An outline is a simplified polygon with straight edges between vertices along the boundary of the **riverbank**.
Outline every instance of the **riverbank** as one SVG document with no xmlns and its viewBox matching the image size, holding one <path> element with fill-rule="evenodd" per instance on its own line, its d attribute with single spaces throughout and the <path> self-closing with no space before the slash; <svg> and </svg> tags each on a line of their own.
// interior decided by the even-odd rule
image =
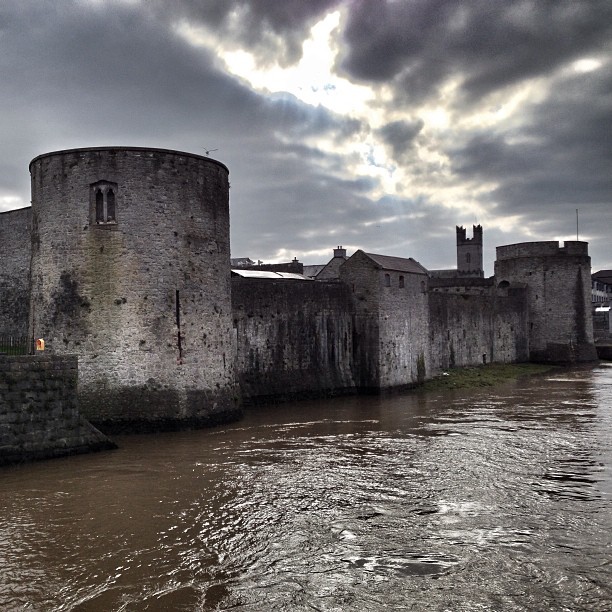
<svg viewBox="0 0 612 612">
<path fill-rule="evenodd" d="M 421 393 L 432 391 L 486 387 L 490 387 L 511 380 L 522 377 L 543 374 L 559 367 L 548 364 L 520 363 L 518 364 L 491 364 L 474 367 L 453 368 L 439 376 L 424 382 L 417 390 Z"/>
</svg>

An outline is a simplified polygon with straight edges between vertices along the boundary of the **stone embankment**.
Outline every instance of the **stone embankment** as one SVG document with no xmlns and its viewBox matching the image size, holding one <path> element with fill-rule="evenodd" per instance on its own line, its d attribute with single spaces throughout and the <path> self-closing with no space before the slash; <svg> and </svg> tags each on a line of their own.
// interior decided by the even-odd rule
<svg viewBox="0 0 612 612">
<path fill-rule="evenodd" d="M 612 361 L 612 336 L 608 338 L 603 338 L 596 342 L 595 344 L 598 356 L 599 359 L 608 361 Z"/>
<path fill-rule="evenodd" d="M 34 356 L 0 356 L 0 465 L 10 464 L 116 448 L 115 444 L 83 418 L 78 412 L 77 393 L 78 362 L 76 356 L 55 356 L 38 355 Z"/>
</svg>

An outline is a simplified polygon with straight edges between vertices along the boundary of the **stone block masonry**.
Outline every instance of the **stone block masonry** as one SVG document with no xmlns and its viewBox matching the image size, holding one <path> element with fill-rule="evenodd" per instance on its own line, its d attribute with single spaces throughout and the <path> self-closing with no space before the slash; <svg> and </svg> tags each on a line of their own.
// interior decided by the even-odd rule
<svg viewBox="0 0 612 612">
<path fill-rule="evenodd" d="M 116 448 L 115 444 L 89 423 L 79 414 L 77 399 L 77 356 L 0 356 L 0 465 L 71 455 Z"/>
<path fill-rule="evenodd" d="M 351 297 L 345 285 L 331 282 L 280 281 L 234 278 L 232 282 L 232 298 L 235 333 L 237 338 L 237 372 L 244 400 L 249 403 L 298 397 L 312 397 L 355 392 L 352 369 L 353 333 Z"/>
<path fill-rule="evenodd" d="M 0 213 L 0 334 L 16 336 L 26 336 L 28 329 L 27 323 L 30 300 L 29 277 L 31 250 L 31 239 L 30 235 L 32 215 L 31 207 Z"/>
<path fill-rule="evenodd" d="M 497 247 L 497 259 L 495 263 L 495 275 L 497 284 L 525 284 L 528 288 L 529 314 L 530 360 L 549 362 L 588 362 L 598 359 L 594 343 L 590 293 L 591 279 L 591 266 L 587 242 L 566 241 L 562 247 L 555 241 L 541 242 L 516 244 Z"/>
<path fill-rule="evenodd" d="M 105 432 L 169 429 L 204 426 L 234 420 L 240 416 L 239 393 L 235 380 L 230 288 L 229 215 L 229 171 L 222 163 L 201 156 L 167 150 L 123 147 L 105 147 L 54 152 L 40 156 L 31 162 L 32 190 L 32 241 L 30 333 L 45 340 L 48 352 L 58 355 L 76 354 L 79 358 L 79 404 L 84 416 Z"/>
<path fill-rule="evenodd" d="M 314 281 L 230 278 L 229 169 L 211 158 L 178 151 L 132 147 L 100 147 L 57 151 L 38 156 L 31 162 L 32 208 L 0 214 L 0 332 L 45 339 L 47 355 L 79 357 L 78 403 L 82 415 L 104 432 L 168 430 L 223 424 L 241 417 L 241 399 L 251 402 L 352 392 L 377 392 L 415 386 L 448 367 L 523 360 L 569 362 L 596 360 L 590 303 L 590 261 L 587 244 L 578 241 L 525 243 L 498 247 L 495 278 L 482 279 L 482 227 L 474 226 L 474 237 L 468 240 L 465 228 L 457 228 L 457 271 L 429 271 L 412 259 L 356 251 L 348 260 L 342 246 L 334 250 L 334 259 Z"/>
<path fill-rule="evenodd" d="M 432 291 L 429 297 L 429 307 L 431 366 L 434 374 L 449 368 L 491 363 L 511 363 L 528 361 L 528 308 L 526 288 L 497 289 L 492 286 L 487 287 L 483 284 L 480 288 L 474 287 L 469 290 L 465 290 L 444 292 Z"/>
</svg>

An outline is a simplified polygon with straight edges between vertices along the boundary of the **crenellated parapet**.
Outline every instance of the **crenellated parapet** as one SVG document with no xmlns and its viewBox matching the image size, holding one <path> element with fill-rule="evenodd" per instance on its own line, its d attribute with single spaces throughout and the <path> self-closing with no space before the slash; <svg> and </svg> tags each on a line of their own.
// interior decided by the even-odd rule
<svg viewBox="0 0 612 612">
<path fill-rule="evenodd" d="M 481 225 L 473 225 L 473 238 L 466 238 L 466 229 L 462 226 L 456 226 L 457 244 L 457 277 L 477 277 L 481 278 L 484 276 L 483 263 L 483 231 Z"/>
<path fill-rule="evenodd" d="M 588 250 L 588 243 L 581 241 L 565 241 L 562 247 L 558 241 L 543 241 L 539 242 L 529 242 L 500 246 L 496 248 L 497 261 L 519 258 L 546 257 L 565 256 L 578 256 L 589 257 Z"/>
</svg>

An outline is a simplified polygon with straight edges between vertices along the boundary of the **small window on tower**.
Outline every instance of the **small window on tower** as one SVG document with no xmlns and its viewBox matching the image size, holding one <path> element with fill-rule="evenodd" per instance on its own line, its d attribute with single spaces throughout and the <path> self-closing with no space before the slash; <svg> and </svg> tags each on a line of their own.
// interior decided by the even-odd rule
<svg viewBox="0 0 612 612">
<path fill-rule="evenodd" d="M 93 224 L 99 226 L 116 225 L 117 185 L 108 181 L 102 180 L 95 183 L 90 186 L 90 215 L 93 220 Z"/>
<path fill-rule="evenodd" d="M 95 190 L 96 215 L 96 222 L 104 222 L 104 198 L 102 190 L 99 188 Z"/>
<path fill-rule="evenodd" d="M 401 275 L 399 277 L 399 288 L 404 288 L 405 284 L 404 283 L 404 277 L 405 276 Z"/>
<path fill-rule="evenodd" d="M 385 274 L 385 285 L 386 287 L 390 287 L 391 285 L 391 279 L 390 274 Z"/>
<path fill-rule="evenodd" d="M 107 190 L 107 221 L 111 222 L 115 221 L 115 196 L 112 188 Z"/>
<path fill-rule="evenodd" d="M 468 253 L 466 255 L 466 263 L 469 264 L 471 263 L 471 255 L 472 254 Z"/>
</svg>

